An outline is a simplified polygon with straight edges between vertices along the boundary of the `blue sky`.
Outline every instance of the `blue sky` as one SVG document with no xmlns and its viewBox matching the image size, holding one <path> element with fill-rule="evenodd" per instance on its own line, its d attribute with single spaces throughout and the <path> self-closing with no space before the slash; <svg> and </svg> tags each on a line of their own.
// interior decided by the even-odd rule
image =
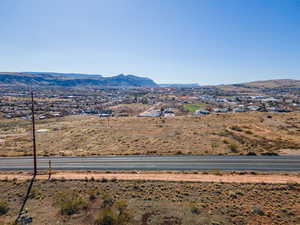
<svg viewBox="0 0 300 225">
<path fill-rule="evenodd" d="M 41 71 L 95 73 L 110 76 L 122 73 L 146 76 L 160 83 L 183 83 L 196 82 L 202 84 L 210 84 L 233 83 L 255 80 L 278 79 L 283 78 L 300 79 L 300 0 L 139 0 L 0 0 L 0 71 Z"/>
</svg>

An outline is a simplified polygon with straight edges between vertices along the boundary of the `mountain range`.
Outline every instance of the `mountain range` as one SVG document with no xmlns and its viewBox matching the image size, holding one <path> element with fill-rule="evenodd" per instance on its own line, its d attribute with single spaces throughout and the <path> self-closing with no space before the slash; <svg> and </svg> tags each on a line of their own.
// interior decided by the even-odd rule
<svg viewBox="0 0 300 225">
<path fill-rule="evenodd" d="M 0 72 L 0 86 L 4 85 L 25 86 L 32 85 L 44 87 L 50 86 L 67 87 L 139 87 L 189 87 L 199 87 L 199 84 L 194 83 L 188 84 L 158 84 L 149 78 L 132 75 L 127 75 L 121 74 L 116 76 L 104 77 L 103 75 L 95 74 L 67 73 L 45 72 Z M 257 91 L 274 91 L 282 89 L 289 90 L 300 90 L 300 80 L 282 79 L 274 80 L 257 81 L 245 83 L 226 85 L 215 85 L 211 87 L 223 90 L 230 91 L 250 92 Z"/>
<path fill-rule="evenodd" d="M 100 86 L 123 87 L 159 87 L 159 85 L 149 78 L 132 75 L 127 75 L 121 74 L 116 76 L 108 77 L 103 77 L 102 75 L 92 74 L 68 73 L 41 72 L 0 72 L 0 84 L 5 85 L 23 85 L 54 86 L 72 87 L 85 86 Z"/>
<path fill-rule="evenodd" d="M 166 83 L 162 84 L 159 84 L 160 87 L 166 87 L 170 88 L 175 87 L 183 87 L 181 88 L 188 87 L 197 87 L 200 85 L 197 83 L 183 83 L 185 84 L 177 83 L 172 84 Z"/>
</svg>

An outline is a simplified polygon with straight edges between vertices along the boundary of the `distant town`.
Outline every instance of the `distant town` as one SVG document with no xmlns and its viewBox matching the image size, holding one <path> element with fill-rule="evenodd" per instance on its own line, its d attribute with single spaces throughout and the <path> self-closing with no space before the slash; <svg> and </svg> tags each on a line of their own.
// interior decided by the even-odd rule
<svg viewBox="0 0 300 225">
<path fill-rule="evenodd" d="M 38 86 L 31 89 L 34 91 L 35 107 L 38 120 L 55 117 L 61 117 L 69 115 L 94 114 L 104 117 L 112 116 L 119 117 L 135 116 L 146 117 L 170 117 L 186 115 L 204 115 L 215 113 L 242 113 L 251 111 L 266 112 L 275 112 L 279 113 L 300 111 L 300 95 L 298 89 L 277 88 L 273 88 L 271 93 L 262 91 L 262 92 L 253 91 L 244 93 L 238 90 L 242 86 L 226 86 L 166 87 L 99 87 L 81 88 L 51 87 L 42 87 Z M 0 115 L 6 119 L 17 118 L 27 120 L 31 118 L 30 105 L 30 87 L 24 86 L 2 85 L 0 91 Z M 143 105 L 146 107 L 133 107 L 136 105 Z"/>
</svg>

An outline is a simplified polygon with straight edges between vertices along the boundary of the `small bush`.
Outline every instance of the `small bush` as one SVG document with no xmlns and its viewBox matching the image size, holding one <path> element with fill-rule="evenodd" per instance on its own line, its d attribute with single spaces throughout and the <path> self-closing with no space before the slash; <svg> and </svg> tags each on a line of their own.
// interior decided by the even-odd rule
<svg viewBox="0 0 300 225">
<path fill-rule="evenodd" d="M 241 132 L 242 130 L 243 129 L 238 126 L 231 126 L 231 129 L 237 131 Z"/>
<path fill-rule="evenodd" d="M 217 135 L 221 136 L 226 137 L 230 135 L 230 132 L 229 131 L 225 129 L 225 130 L 222 131 Z"/>
<path fill-rule="evenodd" d="M 29 198 L 32 199 L 38 198 L 37 199 L 41 197 L 41 193 L 39 189 L 35 187 L 34 186 L 31 190 L 30 195 L 29 193 Z"/>
<path fill-rule="evenodd" d="M 229 141 L 225 139 L 223 141 L 224 144 L 229 144 Z"/>
<path fill-rule="evenodd" d="M 294 182 L 288 182 L 287 185 L 288 189 L 293 190 L 294 190 L 298 187 L 296 186 L 300 186 L 298 183 Z"/>
<path fill-rule="evenodd" d="M 212 144 L 211 142 L 211 147 L 214 148 L 218 148 L 219 146 L 219 144 L 215 142 L 213 142 Z"/>
<path fill-rule="evenodd" d="M 222 174 L 220 170 L 221 169 L 215 169 L 211 172 L 215 175 L 221 176 Z"/>
<path fill-rule="evenodd" d="M 232 199 L 237 199 L 238 196 L 236 192 L 232 191 L 229 192 L 229 197 Z"/>
<path fill-rule="evenodd" d="M 252 213 L 255 214 L 262 216 L 266 214 L 264 212 L 260 207 L 256 206 L 254 208 L 253 206 Z"/>
<path fill-rule="evenodd" d="M 96 199 L 97 197 L 97 190 L 95 189 L 90 189 L 88 192 L 90 202 L 91 201 L 92 201 Z"/>
<path fill-rule="evenodd" d="M 97 217 L 96 222 L 95 220 L 95 225 L 113 225 L 117 224 L 116 221 L 117 221 L 116 217 L 117 217 L 113 211 L 111 211 L 113 210 L 109 208 L 107 209 L 103 209 L 99 214 Z"/>
<path fill-rule="evenodd" d="M 65 193 L 60 193 L 57 198 L 57 204 L 60 208 L 61 214 L 64 215 L 71 215 L 77 213 L 81 210 L 87 208 L 87 202 L 80 196 L 78 196 L 78 193 L 74 192 L 69 192 Z"/>
<path fill-rule="evenodd" d="M 100 182 L 104 183 L 108 182 L 108 179 L 103 177 L 104 178 L 101 178 Z"/>
<path fill-rule="evenodd" d="M 114 202 L 113 198 L 109 195 L 107 194 L 106 193 L 103 197 L 102 209 L 103 208 L 108 208 L 112 206 Z"/>
<path fill-rule="evenodd" d="M 117 182 L 117 178 L 115 177 L 114 176 L 111 180 L 111 182 Z"/>
<path fill-rule="evenodd" d="M 199 215 L 201 212 L 199 208 L 195 206 L 192 206 L 191 209 L 191 213 L 194 214 Z"/>
<path fill-rule="evenodd" d="M 258 155 L 254 152 L 248 152 L 247 155 L 250 156 L 255 156 Z"/>
<path fill-rule="evenodd" d="M 229 145 L 229 147 L 230 151 L 234 153 L 237 153 L 238 151 L 238 146 L 236 144 L 232 143 Z"/>
<path fill-rule="evenodd" d="M 268 156 L 278 156 L 278 153 L 272 152 L 264 152 L 262 153 L 261 154 L 261 155 Z"/>
<path fill-rule="evenodd" d="M 131 223 L 132 217 L 127 208 L 127 202 L 125 201 L 118 201 L 116 202 L 106 206 L 106 208 L 101 209 L 95 221 L 95 225 L 126 225 Z"/>
<path fill-rule="evenodd" d="M 0 216 L 5 215 L 9 210 L 9 208 L 7 202 L 4 201 L 0 201 Z"/>
<path fill-rule="evenodd" d="M 248 131 L 245 131 L 245 133 L 250 135 L 254 133 L 250 130 L 246 130 Z"/>
</svg>

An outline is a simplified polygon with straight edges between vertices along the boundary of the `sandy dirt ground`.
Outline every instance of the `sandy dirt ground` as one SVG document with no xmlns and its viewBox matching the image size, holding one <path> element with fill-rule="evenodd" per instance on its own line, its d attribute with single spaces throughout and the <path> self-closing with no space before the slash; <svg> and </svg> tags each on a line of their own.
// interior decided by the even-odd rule
<svg viewBox="0 0 300 225">
<path fill-rule="evenodd" d="M 283 114 L 249 112 L 238 114 L 233 113 L 223 114 L 213 114 L 205 116 L 178 116 L 174 118 L 112 117 L 109 121 L 109 127 L 107 118 L 100 118 L 96 116 L 77 115 L 37 121 L 37 132 L 36 136 L 38 155 L 45 156 L 85 156 L 108 155 L 225 155 L 270 154 L 300 154 L 300 113 L 281 113 Z M 31 122 L 18 119 L 0 119 L 0 139 L 5 141 L 0 141 L 0 156 L 32 156 L 32 143 Z"/>
<path fill-rule="evenodd" d="M 51 179 L 70 179 L 74 180 L 91 179 L 103 179 L 134 180 L 144 180 L 167 181 L 174 181 L 197 182 L 207 182 L 244 183 L 273 183 L 275 184 L 296 183 L 300 184 L 300 175 L 269 174 L 242 174 L 244 175 L 236 174 L 222 174 L 218 175 L 212 174 L 188 174 L 178 173 L 179 174 L 170 173 L 114 173 L 72 172 L 57 172 L 51 175 Z M 2 173 L 0 176 L 0 180 L 11 179 L 18 179 L 23 180 L 32 178 L 30 174 L 19 173 Z M 48 179 L 48 174 L 43 174 L 36 177 L 38 179 Z"/>
</svg>

